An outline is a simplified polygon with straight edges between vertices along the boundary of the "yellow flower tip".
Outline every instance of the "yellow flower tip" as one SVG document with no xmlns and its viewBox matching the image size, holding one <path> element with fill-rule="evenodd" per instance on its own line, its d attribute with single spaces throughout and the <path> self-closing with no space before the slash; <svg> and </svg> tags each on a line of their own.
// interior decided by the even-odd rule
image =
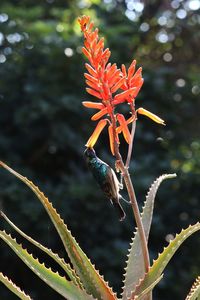
<svg viewBox="0 0 200 300">
<path fill-rule="evenodd" d="M 142 108 L 137 109 L 137 113 L 144 115 L 148 117 L 153 120 L 153 121 L 157 123 L 165 126 L 166 125 L 164 120 L 159 117 L 156 115 L 145 109 L 141 107 Z"/>
</svg>

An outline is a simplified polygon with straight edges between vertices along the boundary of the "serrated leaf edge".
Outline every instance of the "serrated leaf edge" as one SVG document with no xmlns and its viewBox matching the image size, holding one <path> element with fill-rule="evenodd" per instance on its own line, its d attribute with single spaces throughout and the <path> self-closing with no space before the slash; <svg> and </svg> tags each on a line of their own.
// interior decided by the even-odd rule
<svg viewBox="0 0 200 300">
<path fill-rule="evenodd" d="M 153 289 L 162 279 L 164 275 L 165 274 L 163 274 L 149 286 L 140 294 L 137 296 L 136 295 L 134 300 L 142 300 L 145 295 L 153 290 Z"/>
<path fill-rule="evenodd" d="M 64 246 L 72 263 L 84 286 L 87 292 L 95 297 L 100 300 L 117 300 L 116 294 L 112 290 L 107 283 L 95 268 L 94 266 L 78 244 L 65 223 L 61 217 L 46 196 L 39 189 L 34 183 L 27 178 L 23 176 L 17 172 L 1 161 L 0 160 L 0 165 L 7 170 L 12 174 L 22 181 L 32 190 L 43 205 L 47 212 L 54 225 L 60 236 Z M 56 223 L 51 212 L 50 212 L 49 208 L 51 209 L 59 220 L 60 225 L 64 227 L 67 234 L 72 243 L 72 248 L 71 249 L 77 260 L 81 260 L 83 265 L 87 261 L 92 269 L 93 273 L 90 276 L 90 271 L 88 267 L 85 269 L 89 270 L 88 275 L 92 282 L 93 286 L 98 287 L 98 293 L 96 294 L 93 293 L 93 290 L 87 288 L 88 281 L 84 281 L 84 279 L 81 274 L 79 269 L 77 269 L 72 257 L 71 253 L 66 245 L 64 240 L 63 240 Z M 77 250 L 78 247 L 83 257 L 81 258 Z M 94 276 L 99 282 L 99 286 L 95 283 Z M 100 287 L 100 283 L 102 285 L 103 291 Z M 99 296 L 99 291 L 101 293 Z M 76 245 L 76 248 L 73 246 Z M 103 292 L 103 296 L 102 293 Z"/>
<path fill-rule="evenodd" d="M 26 234 L 11 221 L 1 210 L 0 213 L 0 214 L 9 225 L 22 236 L 31 243 L 37 247 L 51 257 L 54 261 L 60 265 L 60 266 L 66 273 L 69 277 L 74 283 L 74 284 L 78 286 L 79 288 L 84 289 L 81 282 L 79 278 L 69 264 L 66 263 L 64 259 L 59 257 L 59 255 L 55 253 L 50 249 L 44 246 Z"/>
<path fill-rule="evenodd" d="M 146 199 L 142 208 L 142 211 L 141 216 L 147 242 L 148 242 L 149 233 L 150 231 L 151 223 L 153 212 L 154 202 L 158 189 L 163 181 L 167 179 L 175 178 L 176 174 L 174 173 L 172 174 L 164 174 L 155 179 L 153 183 L 151 185 L 149 189 L 145 198 Z M 130 246 L 128 250 L 127 258 L 126 263 L 126 267 L 124 268 L 125 274 L 123 275 L 124 277 L 123 283 L 124 283 L 122 294 L 122 299 L 125 300 L 131 295 L 131 290 L 132 290 L 136 287 L 137 283 L 137 282 L 129 284 L 127 283 L 129 274 L 128 271 L 130 263 L 130 258 L 135 254 L 131 254 L 132 251 L 133 253 L 133 246 L 137 239 L 139 239 L 139 235 L 137 229 L 137 227 L 135 233 L 134 231 L 134 236 L 131 240 Z M 151 215 L 150 213 L 148 224 L 144 223 L 145 212 L 148 209 L 152 210 L 151 211 Z M 141 258 L 141 261 L 140 266 L 143 262 L 143 274 L 141 274 L 141 277 L 143 277 L 145 273 L 145 270 L 143 261 Z M 142 250 L 140 254 L 141 256 L 142 254 Z M 138 255 L 137 257 L 137 262 L 138 260 Z M 140 241 L 137 242 L 140 243 Z M 131 267 L 134 268 L 134 266 Z"/>
<path fill-rule="evenodd" d="M 11 291 L 22 300 L 32 300 L 29 295 L 25 294 L 25 292 L 19 287 L 14 283 L 13 283 L 11 279 L 10 279 L 1 272 L 0 273 L 0 281 Z"/>
<path fill-rule="evenodd" d="M 144 275 L 143 279 L 140 279 L 134 290 L 132 291 L 131 296 L 128 300 L 135 300 L 135 296 L 136 296 L 140 293 L 146 288 L 145 284 L 151 285 L 151 279 L 152 280 L 150 276 L 154 276 L 151 274 L 154 272 L 156 273 L 155 278 L 155 280 L 159 277 L 164 270 L 166 266 L 175 253 L 183 242 L 190 236 L 197 231 L 200 230 L 200 224 L 198 221 L 197 223 L 193 225 L 189 225 L 186 229 L 182 229 L 180 233 L 176 235 L 174 239 L 170 241 L 167 247 L 164 247 L 164 250 L 160 253 L 158 254 L 158 258 L 155 260 L 153 260 L 153 265 L 150 267 L 148 272 Z M 162 262 L 162 264 L 157 271 L 156 268 L 157 266 L 162 259 L 163 255 L 166 255 L 166 259 Z M 170 248 L 172 251 L 171 255 L 170 253 L 166 254 L 166 253 Z M 177 246 L 173 247 L 171 246 L 176 242 L 177 242 Z M 148 282 L 148 278 L 149 280 L 150 282 Z"/>
<path fill-rule="evenodd" d="M 197 298 L 200 294 L 200 276 L 198 276 L 194 282 L 190 290 L 190 291 L 185 300 L 196 300 Z"/>
<path fill-rule="evenodd" d="M 65 298 L 70 300 L 94 300 L 94 298 L 86 293 L 86 292 L 80 289 L 75 285 L 71 282 L 67 280 L 65 276 L 61 276 L 57 271 L 55 272 L 49 267 L 46 266 L 45 263 L 41 263 L 38 258 L 34 258 L 32 254 L 27 251 L 27 249 L 23 248 L 22 244 L 17 243 L 16 239 L 12 238 L 12 236 L 4 231 L 0 231 L 0 236 L 8 245 L 29 268 L 41 279 L 48 285 L 53 289 L 56 291 Z M 38 271 L 35 266 L 34 266 L 29 262 L 25 256 L 28 256 L 29 259 L 34 261 L 34 263 L 43 268 L 47 272 L 52 275 L 57 277 L 58 282 L 59 280 L 60 288 L 56 288 L 56 283 L 51 280 L 46 279 L 41 273 L 41 271 Z M 20 253 L 21 250 L 23 254 Z"/>
</svg>

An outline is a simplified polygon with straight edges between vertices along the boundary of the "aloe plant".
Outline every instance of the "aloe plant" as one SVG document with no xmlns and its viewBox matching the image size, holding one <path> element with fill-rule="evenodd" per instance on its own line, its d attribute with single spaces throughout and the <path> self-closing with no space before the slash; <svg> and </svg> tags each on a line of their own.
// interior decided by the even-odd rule
<svg viewBox="0 0 200 300">
<path fill-rule="evenodd" d="M 135 110 L 135 98 L 143 83 L 141 75 L 141 68 L 135 72 L 135 59 L 127 71 L 124 65 L 119 69 L 113 64 L 107 63 L 110 55 L 109 49 L 104 49 L 104 41 L 98 37 L 98 29 L 93 30 L 93 24 L 88 16 L 78 19 L 85 38 L 83 52 L 89 60 L 90 64 L 85 64 L 89 73 L 85 73 L 86 82 L 90 88 L 86 89 L 90 94 L 98 98 L 102 102 L 84 102 L 83 106 L 100 110 L 91 119 L 96 121 L 106 115 L 106 118 L 100 120 L 91 136 L 86 144 L 87 149 L 93 150 L 86 152 L 94 156 L 89 157 L 90 168 L 93 172 L 95 178 L 106 195 L 116 207 L 120 207 L 120 201 L 122 197 L 119 192 L 123 185 L 118 180 L 114 170 L 107 164 L 98 159 L 94 154 L 93 148 L 98 139 L 101 132 L 105 126 L 109 125 L 108 129 L 111 152 L 116 159 L 115 167 L 126 187 L 132 207 L 137 226 L 128 252 L 127 264 L 125 270 L 122 294 L 119 298 L 104 279 L 78 244 L 65 223 L 47 198 L 34 183 L 1 161 L 0 166 L 16 177 L 32 190 L 45 209 L 55 227 L 70 260 L 70 264 L 66 262 L 55 253 L 32 238 L 19 228 L 1 211 L 1 216 L 18 234 L 54 260 L 57 265 L 63 269 L 65 277 L 47 267 L 30 253 L 9 234 L 2 230 L 0 232 L 0 237 L 15 253 L 36 275 L 65 299 L 74 300 L 152 300 L 152 291 L 164 276 L 165 268 L 179 247 L 187 238 L 200 229 L 199 222 L 184 229 L 171 241 L 151 264 L 149 258 L 148 242 L 156 194 L 161 183 L 167 179 L 176 177 L 176 174 L 165 174 L 157 178 L 150 187 L 141 214 L 139 210 L 132 182 L 128 171 L 131 157 L 137 114 L 143 114 L 160 124 L 164 126 L 164 120 L 142 108 Z M 8 289 L 21 299 L 27 300 L 32 298 L 26 294 L 2 273 L 0 273 L 0 280 Z M 185 300 L 200 300 L 200 278 L 198 276 Z M 119 150 L 119 133 L 122 133 L 128 145 L 127 158 L 125 164 Z M 131 111 L 131 116 L 127 121 L 122 114 L 116 113 L 114 109 L 116 105 L 128 103 Z M 130 133 L 128 126 L 132 122 L 132 128 Z"/>
</svg>

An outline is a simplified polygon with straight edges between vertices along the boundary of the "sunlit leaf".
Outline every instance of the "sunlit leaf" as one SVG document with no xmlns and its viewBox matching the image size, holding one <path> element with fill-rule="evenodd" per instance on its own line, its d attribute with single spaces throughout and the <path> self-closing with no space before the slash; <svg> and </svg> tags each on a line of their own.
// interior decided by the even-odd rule
<svg viewBox="0 0 200 300">
<path fill-rule="evenodd" d="M 108 285 L 96 270 L 78 244 L 59 215 L 48 200 L 40 190 L 30 181 L 25 177 L 21 175 L 12 169 L 2 162 L 0 162 L 0 165 L 22 181 L 34 192 L 40 201 L 43 205 L 52 221 L 57 231 L 60 236 L 64 246 L 72 263 L 84 286 L 84 287 L 88 293 L 93 295 L 96 299 L 111 300 L 115 300 L 116 296 Z"/>
<path fill-rule="evenodd" d="M 33 239 L 29 236 L 27 235 L 14 224 L 13 224 L 7 216 L 2 212 L 1 211 L 1 215 L 10 225 L 15 230 L 22 236 L 26 239 L 44 252 L 48 255 L 56 262 L 60 265 L 60 266 L 66 273 L 70 279 L 74 284 L 80 286 L 78 287 L 82 288 L 82 285 L 79 278 L 69 264 L 68 264 L 56 254 L 54 253 L 49 249 L 45 247 L 38 242 Z"/>
<path fill-rule="evenodd" d="M 69 300 L 92 300 L 93 298 L 89 295 L 86 294 L 86 292 L 80 289 L 75 285 L 64 277 L 60 276 L 59 274 L 54 272 L 49 268 L 48 268 L 43 264 L 42 264 L 30 254 L 9 235 L 3 231 L 0 231 L 0 238 L 5 241 L 8 245 L 18 256 L 35 274 L 53 289 L 56 291 L 65 298 Z"/>
<path fill-rule="evenodd" d="M 200 300 L 200 276 L 198 276 L 193 284 L 189 293 L 186 298 L 186 300 Z"/>
<path fill-rule="evenodd" d="M 132 241 L 130 251 L 128 257 L 126 270 L 124 283 L 123 296 L 123 300 L 126 300 L 131 294 L 136 285 L 139 281 L 139 279 L 143 278 L 145 273 L 145 269 L 142 251 L 141 248 L 141 244 L 138 231 L 136 231 L 135 235 Z M 144 228 L 146 238 L 148 242 L 148 240 L 152 219 L 154 206 L 154 202 L 157 191 L 159 187 L 163 180 L 170 178 L 174 178 L 177 174 L 164 174 L 156 179 L 150 188 L 147 194 L 146 199 L 141 216 L 142 216 L 142 221 Z"/>
<path fill-rule="evenodd" d="M 136 295 L 134 300 L 140 300 L 144 299 L 143 297 L 147 294 L 151 292 L 153 289 L 160 281 L 163 277 L 164 275 L 162 274 L 161 276 L 148 287 L 140 294 L 137 296 Z"/>
<path fill-rule="evenodd" d="M 200 224 L 199 222 L 194 225 L 190 225 L 187 229 L 181 231 L 181 233 L 176 235 L 176 237 L 171 241 L 170 242 L 168 246 L 164 248 L 164 250 L 153 263 L 153 264 L 150 268 L 148 273 L 145 274 L 144 279 L 140 281 L 136 288 L 132 293 L 130 299 L 135 299 L 134 297 L 139 295 L 141 293 L 160 277 L 164 270 L 167 265 L 175 253 L 183 242 L 190 236 L 197 231 L 200 230 Z"/>
<path fill-rule="evenodd" d="M 27 295 L 17 286 L 9 279 L 3 274 L 0 271 L 0 281 L 12 292 L 22 300 L 31 300 L 30 296 Z"/>
</svg>

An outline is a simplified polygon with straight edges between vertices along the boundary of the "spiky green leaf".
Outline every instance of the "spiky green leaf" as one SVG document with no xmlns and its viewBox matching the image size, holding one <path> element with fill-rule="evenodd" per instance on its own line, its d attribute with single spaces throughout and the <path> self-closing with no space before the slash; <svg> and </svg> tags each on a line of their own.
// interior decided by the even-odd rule
<svg viewBox="0 0 200 300">
<path fill-rule="evenodd" d="M 49 268 L 48 268 L 43 264 L 42 264 L 30 254 L 9 235 L 4 231 L 0 231 L 0 238 L 5 241 L 8 245 L 18 256 L 35 274 L 53 289 L 56 291 L 66 299 L 71 300 L 95 300 L 91 296 L 86 294 L 86 292 L 80 289 L 75 285 L 64 277 L 60 276 L 59 274 L 54 272 Z"/>
<path fill-rule="evenodd" d="M 79 278 L 69 264 L 68 264 L 56 254 L 54 253 L 49 249 L 45 247 L 38 242 L 33 239 L 29 236 L 27 235 L 21 230 L 13 223 L 11 221 L 1 210 L 0 214 L 10 225 L 10 226 L 15 230 L 22 236 L 34 245 L 40 249 L 53 259 L 55 262 L 59 264 L 61 268 L 65 271 L 71 281 L 76 285 L 83 289 L 82 285 Z"/>
<path fill-rule="evenodd" d="M 200 276 L 198 276 L 193 284 L 189 293 L 186 298 L 186 300 L 200 300 Z"/>
<path fill-rule="evenodd" d="M 161 276 L 148 287 L 140 294 L 137 296 L 135 296 L 135 300 L 140 300 L 144 299 L 144 296 L 152 291 L 154 287 L 158 284 L 163 277 L 164 275 L 162 274 Z"/>
<path fill-rule="evenodd" d="M 0 162 L 0 165 L 22 181 L 34 192 L 40 201 L 43 205 L 52 221 L 57 231 L 60 236 L 64 246 L 73 265 L 83 284 L 86 291 L 90 294 L 95 298 L 103 300 L 116 300 L 117 298 L 112 290 L 100 275 L 76 241 L 60 216 L 49 201 L 41 191 L 29 180 L 12 169 L 2 162 Z"/>
<path fill-rule="evenodd" d="M 0 271 L 0 281 L 12 292 L 22 300 L 31 300 L 30 296 L 26 295 L 23 291 L 2 273 Z"/>
<path fill-rule="evenodd" d="M 168 246 L 164 248 L 164 250 L 153 263 L 153 264 L 150 268 L 148 273 L 146 273 L 143 279 L 139 283 L 136 287 L 136 288 L 131 294 L 130 300 L 135 299 L 135 296 L 137 296 L 141 293 L 158 279 L 158 278 L 163 272 L 168 263 L 182 243 L 190 236 L 197 231 L 200 230 L 200 224 L 199 222 L 194 225 L 190 225 L 187 229 L 181 231 L 181 233 L 176 235 L 176 237 L 171 241 L 170 242 Z"/>
<path fill-rule="evenodd" d="M 139 234 L 137 230 L 133 239 L 131 245 L 130 251 L 128 257 L 126 270 L 124 284 L 122 299 L 125 300 L 131 295 L 131 292 L 135 287 L 139 280 L 139 279 L 143 278 L 145 273 L 145 269 L 142 251 L 140 239 Z M 148 240 L 152 219 L 154 204 L 155 197 L 158 189 L 163 180 L 176 177 L 176 174 L 164 174 L 156 179 L 151 186 L 147 194 L 145 203 L 144 204 L 143 211 L 141 215 L 145 233 L 146 238 L 148 242 Z"/>
</svg>

